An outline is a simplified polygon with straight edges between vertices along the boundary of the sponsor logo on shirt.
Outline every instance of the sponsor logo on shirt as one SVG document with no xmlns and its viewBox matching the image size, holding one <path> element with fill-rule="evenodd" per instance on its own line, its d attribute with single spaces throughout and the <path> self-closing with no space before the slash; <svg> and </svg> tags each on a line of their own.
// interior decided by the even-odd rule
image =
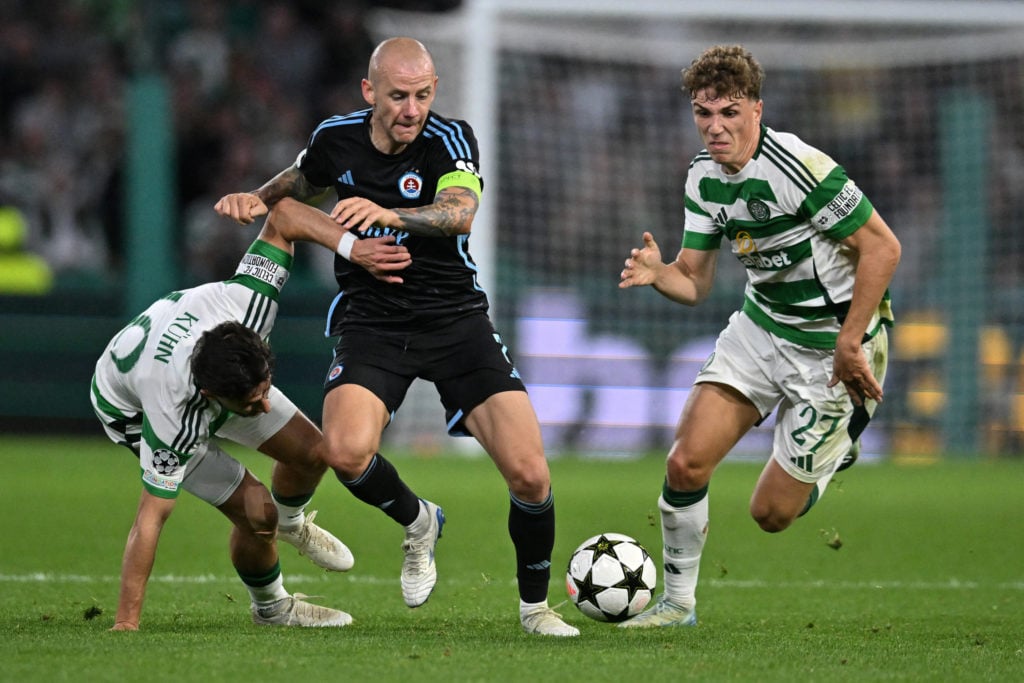
<svg viewBox="0 0 1024 683">
<path fill-rule="evenodd" d="M 736 248 L 738 254 L 749 254 L 757 251 L 756 244 L 748 231 L 739 231 L 736 236 Z"/>
<path fill-rule="evenodd" d="M 778 270 L 793 266 L 793 261 L 785 249 L 773 252 L 759 253 L 753 237 L 746 231 L 739 231 L 736 235 L 736 253 L 739 261 L 749 268 L 756 268 L 768 270 Z"/>
<path fill-rule="evenodd" d="M 756 268 L 766 270 L 779 270 L 787 268 L 794 264 L 786 250 L 780 250 L 780 251 L 768 254 L 763 254 L 757 253 L 737 256 L 742 264 L 750 268 Z"/>
</svg>

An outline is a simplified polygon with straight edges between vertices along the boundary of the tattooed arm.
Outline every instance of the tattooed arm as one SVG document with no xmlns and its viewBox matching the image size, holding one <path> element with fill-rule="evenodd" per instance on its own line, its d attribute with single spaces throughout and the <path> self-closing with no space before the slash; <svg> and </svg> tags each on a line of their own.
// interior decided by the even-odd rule
<svg viewBox="0 0 1024 683">
<path fill-rule="evenodd" d="M 331 216 L 345 229 L 357 228 L 362 231 L 374 224 L 385 227 L 397 228 L 419 236 L 442 237 L 469 233 L 479 204 L 478 194 L 472 189 L 459 186 L 449 186 L 439 192 L 432 204 L 413 208 L 386 209 L 365 198 L 354 197 L 339 201 L 331 212 Z"/>
<path fill-rule="evenodd" d="M 257 217 L 267 214 L 269 208 L 283 198 L 292 197 L 302 202 L 313 203 L 320 200 L 330 188 L 322 188 L 311 185 L 298 167 L 294 165 L 279 173 L 255 191 L 229 194 L 221 198 L 215 205 L 215 211 L 220 215 L 228 217 L 241 224 L 250 224 Z"/>
</svg>

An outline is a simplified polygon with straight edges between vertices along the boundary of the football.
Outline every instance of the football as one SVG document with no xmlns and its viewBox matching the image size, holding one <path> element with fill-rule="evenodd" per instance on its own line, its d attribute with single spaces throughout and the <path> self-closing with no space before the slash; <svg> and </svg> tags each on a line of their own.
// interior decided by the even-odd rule
<svg viewBox="0 0 1024 683">
<path fill-rule="evenodd" d="M 572 553 L 567 570 L 566 583 L 569 598 L 584 615 L 599 621 L 616 622 L 623 621 L 640 613 L 650 602 L 656 589 L 657 573 L 655 564 L 646 549 L 632 537 L 617 533 L 605 533 L 587 539 Z"/>
</svg>

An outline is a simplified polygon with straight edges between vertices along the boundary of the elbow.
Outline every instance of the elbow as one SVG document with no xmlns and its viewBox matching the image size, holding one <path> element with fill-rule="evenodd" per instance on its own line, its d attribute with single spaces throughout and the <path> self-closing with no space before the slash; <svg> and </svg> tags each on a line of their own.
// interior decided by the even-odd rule
<svg viewBox="0 0 1024 683">
<path fill-rule="evenodd" d="M 468 235 L 471 231 L 474 221 L 475 213 L 469 213 L 468 215 L 460 216 L 452 216 L 451 220 L 445 221 L 440 227 L 444 235 L 451 236 Z"/>
<path fill-rule="evenodd" d="M 894 236 L 885 250 L 876 257 L 878 263 L 888 274 L 890 279 L 895 272 L 901 260 L 902 252 L 901 244 Z"/>
<path fill-rule="evenodd" d="M 271 206 L 266 220 L 266 225 L 270 226 L 279 233 L 286 236 L 290 234 L 295 224 L 294 214 L 298 201 L 286 196 Z"/>
<path fill-rule="evenodd" d="M 697 281 L 695 283 L 694 292 L 691 300 L 685 303 L 692 306 L 696 306 L 704 302 L 709 298 L 712 288 L 712 284 L 710 281 L 704 282 Z"/>
<path fill-rule="evenodd" d="M 876 244 L 876 250 L 881 261 L 886 263 L 894 269 L 899 264 L 902 254 L 902 246 L 900 240 L 893 231 L 886 226 L 886 230 L 882 234 L 883 239 Z"/>
<path fill-rule="evenodd" d="M 446 225 L 446 235 L 468 235 L 471 231 L 480 204 L 478 195 L 473 191 L 467 188 L 448 188 L 442 192 L 436 205 L 439 210 L 439 216 Z"/>
</svg>

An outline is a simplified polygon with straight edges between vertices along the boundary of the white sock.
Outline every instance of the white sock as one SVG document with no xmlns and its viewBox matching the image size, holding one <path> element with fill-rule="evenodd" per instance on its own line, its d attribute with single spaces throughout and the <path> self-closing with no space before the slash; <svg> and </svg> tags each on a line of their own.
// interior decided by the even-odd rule
<svg viewBox="0 0 1024 683">
<path fill-rule="evenodd" d="M 260 587 L 246 586 L 253 604 L 257 606 L 267 606 L 290 596 L 283 586 L 283 575 L 279 574 L 276 579 L 269 584 Z"/>
<path fill-rule="evenodd" d="M 520 599 L 520 613 L 521 617 L 538 610 L 547 608 L 548 604 L 547 600 L 536 603 L 527 603 Z"/>
<path fill-rule="evenodd" d="M 274 499 L 274 503 L 278 513 L 278 530 L 292 531 L 299 529 L 303 526 L 305 519 L 304 511 L 306 504 L 299 506 L 292 506 L 283 504 Z"/>
<path fill-rule="evenodd" d="M 695 592 L 698 579 L 700 561 L 708 529 L 708 498 L 706 494 L 700 501 L 683 508 L 672 507 L 660 495 L 658 505 L 661 512 L 663 544 L 663 578 L 665 595 L 674 603 L 691 610 L 696 605 Z"/>
<path fill-rule="evenodd" d="M 814 483 L 818 493 L 817 500 L 820 500 L 824 495 L 830 482 L 834 475 L 834 472 L 823 477 Z"/>
</svg>

